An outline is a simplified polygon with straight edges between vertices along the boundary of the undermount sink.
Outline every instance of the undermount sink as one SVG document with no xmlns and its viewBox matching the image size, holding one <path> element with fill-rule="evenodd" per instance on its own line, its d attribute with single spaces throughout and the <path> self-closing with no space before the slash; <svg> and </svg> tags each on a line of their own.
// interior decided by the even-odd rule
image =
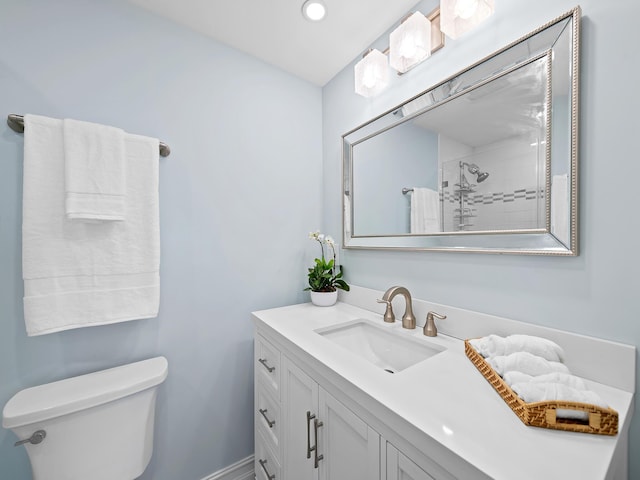
<svg viewBox="0 0 640 480">
<path fill-rule="evenodd" d="M 442 347 L 427 343 L 411 337 L 403 336 L 401 332 L 395 331 L 385 327 L 376 325 L 364 320 L 356 320 L 343 324 L 314 331 L 320 335 L 390 373 L 396 373 L 433 356 L 443 351 Z"/>
</svg>

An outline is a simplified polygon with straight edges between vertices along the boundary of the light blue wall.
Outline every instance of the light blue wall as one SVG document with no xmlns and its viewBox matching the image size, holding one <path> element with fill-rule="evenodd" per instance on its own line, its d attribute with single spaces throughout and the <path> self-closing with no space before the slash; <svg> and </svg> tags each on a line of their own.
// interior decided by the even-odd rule
<svg viewBox="0 0 640 480">
<path fill-rule="evenodd" d="M 198 480 L 253 453 L 253 407 L 252 327 L 248 314 L 253 310 L 308 301 L 303 290 L 307 265 L 315 252 L 306 234 L 320 226 L 322 188 L 321 89 L 211 40 L 156 17 L 120 0 L 99 1 L 91 0 L 0 0 L 0 118 L 9 113 L 36 113 L 60 118 L 68 117 L 120 126 L 128 131 L 160 138 L 172 147 L 171 157 L 160 159 L 161 245 L 161 306 L 158 318 L 26 338 L 22 312 L 21 243 L 22 170 L 23 138 L 0 121 L 0 407 L 22 388 L 162 354 L 169 359 L 169 375 L 158 397 L 156 445 L 152 462 L 143 478 L 157 480 Z M 23 448 L 13 448 L 14 434 L 0 428 L 0 479 L 30 480 L 29 463 Z"/>
<path fill-rule="evenodd" d="M 353 151 L 353 176 L 354 180 L 352 200 L 354 208 L 358 213 L 353 219 L 355 235 L 404 234 L 410 233 L 410 209 L 411 195 L 402 193 L 402 188 L 427 187 L 438 191 L 438 138 L 435 133 L 408 122 L 354 146 Z"/>
<path fill-rule="evenodd" d="M 638 247 L 640 222 L 636 207 L 638 199 L 637 186 L 640 176 L 640 163 L 638 159 L 638 116 L 640 100 L 634 89 L 640 80 L 637 46 L 640 42 L 636 21 L 640 14 L 640 3 L 636 0 L 617 0 L 613 2 L 582 0 L 582 31 L 580 133 L 580 255 L 575 258 L 558 258 L 422 252 L 424 253 L 347 250 L 340 253 L 347 280 L 352 283 L 381 290 L 397 284 L 405 285 L 418 298 L 640 346 L 640 319 L 638 302 L 640 254 Z M 487 23 L 454 42 L 447 40 L 447 46 L 431 58 L 402 77 L 393 76 L 389 89 L 373 99 L 361 98 L 353 92 L 353 65 L 347 67 L 323 88 L 324 184 L 324 226 L 333 236 L 341 232 L 340 136 L 346 132 L 481 59 L 574 7 L 574 0 L 511 0 L 496 2 L 497 12 Z M 633 418 L 631 437 L 631 478 L 640 478 L 640 413 Z M 427 13 L 436 5 L 435 1 L 423 1 L 422 12 Z M 384 37 L 373 46 L 381 50 L 389 44 Z"/>
</svg>

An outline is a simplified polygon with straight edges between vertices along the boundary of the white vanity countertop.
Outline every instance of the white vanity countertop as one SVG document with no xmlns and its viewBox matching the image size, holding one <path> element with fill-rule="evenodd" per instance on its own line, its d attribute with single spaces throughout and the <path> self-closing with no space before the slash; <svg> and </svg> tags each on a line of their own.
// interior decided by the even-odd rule
<svg viewBox="0 0 640 480">
<path fill-rule="evenodd" d="M 381 315 L 340 302 L 330 308 L 304 304 L 254 312 L 254 321 L 260 330 L 272 335 L 279 334 L 325 366 L 438 443 L 488 476 L 497 480 L 606 479 L 620 437 L 559 431 L 525 426 L 464 354 L 464 341 L 440 334 L 433 338 L 424 337 L 420 326 L 414 330 L 402 329 L 400 321 L 385 325 Z M 318 334 L 314 331 L 360 318 L 365 319 L 407 335 L 446 347 L 443 352 L 392 375 Z M 633 408 L 633 393 L 589 381 L 587 385 L 619 413 L 619 432 L 627 425 Z"/>
</svg>

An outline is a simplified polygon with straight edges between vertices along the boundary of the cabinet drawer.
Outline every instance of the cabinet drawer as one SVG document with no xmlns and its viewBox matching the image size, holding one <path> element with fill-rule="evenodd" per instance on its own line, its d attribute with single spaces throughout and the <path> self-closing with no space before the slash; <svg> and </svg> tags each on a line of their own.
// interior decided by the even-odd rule
<svg viewBox="0 0 640 480">
<path fill-rule="evenodd" d="M 387 443 L 387 480 L 434 480 L 434 477 L 422 469 L 409 458 L 397 449 L 390 443 Z"/>
<path fill-rule="evenodd" d="M 280 437 L 281 421 L 280 408 L 278 403 L 261 384 L 257 385 L 255 413 L 255 425 L 261 432 L 273 451 L 279 456 L 280 454 Z"/>
<path fill-rule="evenodd" d="M 262 432 L 258 431 L 256 437 L 254 468 L 256 480 L 280 480 L 281 478 L 280 464 L 266 445 L 267 441 L 263 437 Z"/>
<path fill-rule="evenodd" d="M 260 379 L 264 384 L 271 389 L 276 399 L 280 398 L 279 392 L 280 376 L 280 352 L 274 346 L 261 336 L 257 336 L 255 346 L 255 366 L 256 377 Z"/>
</svg>

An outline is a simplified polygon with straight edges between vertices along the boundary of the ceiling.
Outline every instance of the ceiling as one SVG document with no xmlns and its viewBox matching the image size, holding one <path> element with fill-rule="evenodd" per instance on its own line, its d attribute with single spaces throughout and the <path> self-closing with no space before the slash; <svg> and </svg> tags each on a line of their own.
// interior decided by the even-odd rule
<svg viewBox="0 0 640 480">
<path fill-rule="evenodd" d="M 341 70 L 370 47 L 382 34 L 396 23 L 419 2 L 415 0 L 324 0 L 329 14 L 320 22 L 310 22 L 301 15 L 302 0 L 129 0 L 130 2 L 249 54 L 319 86 L 324 86 Z"/>
<path fill-rule="evenodd" d="M 476 148 L 493 144 L 526 134 L 535 137 L 544 137 L 545 119 L 544 115 L 548 93 L 547 82 L 548 78 L 547 73 L 548 64 L 546 56 L 503 74 L 484 84 L 474 87 L 451 101 L 444 102 L 416 117 L 413 123 L 432 132 L 436 132 L 465 145 Z M 414 111 L 420 108 L 420 97 L 411 103 L 417 102 Z"/>
</svg>

